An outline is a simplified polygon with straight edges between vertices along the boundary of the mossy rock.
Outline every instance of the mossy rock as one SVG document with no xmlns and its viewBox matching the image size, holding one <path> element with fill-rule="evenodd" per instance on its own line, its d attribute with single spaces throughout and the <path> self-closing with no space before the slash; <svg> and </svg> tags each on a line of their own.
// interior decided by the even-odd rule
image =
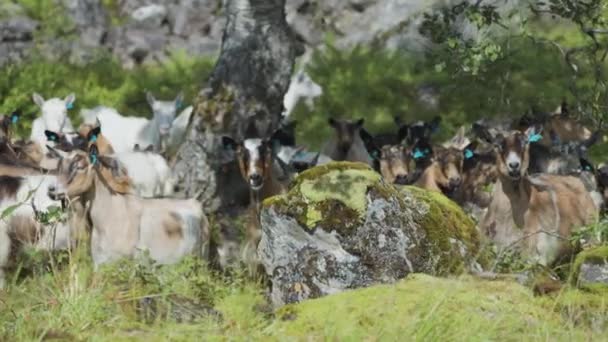
<svg viewBox="0 0 608 342">
<path fill-rule="evenodd" d="M 459 205 L 440 193 L 426 190 L 413 186 L 406 186 L 401 188 L 401 192 L 405 197 L 406 203 L 424 203 L 426 207 L 422 206 L 423 214 L 417 217 L 419 225 L 425 230 L 429 237 L 434 243 L 430 248 L 434 248 L 436 253 L 449 250 L 455 239 L 465 244 L 467 250 L 475 255 L 475 259 L 483 267 L 488 266 L 491 258 L 489 252 L 481 248 L 481 237 L 472 218 L 465 213 Z M 411 206 L 417 208 L 422 207 L 418 204 Z"/>
<path fill-rule="evenodd" d="M 608 294 L 608 246 L 602 246 L 586 250 L 578 254 L 572 267 L 572 272 L 570 278 L 571 284 L 583 289 L 597 291 Z"/>
<path fill-rule="evenodd" d="M 338 230 L 350 228 L 363 221 L 367 208 L 367 201 L 366 196 L 369 191 L 373 191 L 384 196 L 397 195 L 396 190 L 382 182 L 381 176 L 364 163 L 342 162 L 334 162 L 304 171 L 295 179 L 290 188 L 288 194 L 267 199 L 264 203 L 265 206 L 273 206 L 277 211 L 294 216 L 302 226 L 311 229 L 321 228 L 331 230 Z"/>
<path fill-rule="evenodd" d="M 473 268 L 479 270 L 487 263 L 480 248 L 481 242 L 473 221 L 453 202 L 441 195 L 410 187 L 399 189 L 383 181 L 380 175 L 363 163 L 336 162 L 306 170 L 295 179 L 287 194 L 270 198 L 264 202 L 261 218 L 262 224 L 262 238 L 258 252 L 266 271 L 273 281 L 273 302 L 277 305 L 318 297 L 341 290 L 394 281 L 414 272 L 442 275 L 462 273 Z"/>
</svg>

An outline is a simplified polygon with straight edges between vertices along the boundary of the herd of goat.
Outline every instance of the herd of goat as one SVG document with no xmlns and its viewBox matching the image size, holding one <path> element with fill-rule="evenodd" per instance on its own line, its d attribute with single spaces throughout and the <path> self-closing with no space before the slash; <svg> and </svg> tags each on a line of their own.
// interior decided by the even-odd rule
<svg viewBox="0 0 608 342">
<path fill-rule="evenodd" d="M 517 246 L 526 255 L 540 264 L 552 265 L 571 250 L 570 237 L 573 229 L 594 222 L 602 208 L 608 184 L 608 168 L 595 168 L 586 157 L 586 150 L 602 136 L 600 130 L 593 132 L 569 115 L 566 104 L 562 104 L 556 112 L 530 115 L 504 122 L 478 121 L 468 128 L 463 126 L 453 138 L 441 144 L 433 143 L 433 136 L 441 124 L 440 117 L 427 122 L 404 123 L 397 118 L 395 131 L 372 135 L 364 127 L 364 120 L 328 119 L 334 133 L 320 152 L 310 152 L 295 143 L 295 124 L 287 118 L 270 137 L 248 136 L 243 139 L 222 135 L 217 147 L 233 155 L 249 188 L 252 217 L 243 249 L 251 251 L 240 256 L 247 263 L 255 260 L 255 250 L 260 237 L 259 216 L 260 204 L 265 198 L 286 192 L 293 176 L 310 167 L 336 161 L 365 162 L 382 175 L 385 181 L 399 185 L 411 185 L 443 193 L 477 218 L 480 230 L 502 248 Z M 211 243 L 210 227 L 200 202 L 194 199 L 179 199 L 174 196 L 175 181 L 166 156 L 177 151 L 183 142 L 193 107 L 182 109 L 182 96 L 170 101 L 160 101 L 147 93 L 147 99 L 153 113 L 152 119 L 125 117 L 107 106 L 81 111 L 82 124 L 76 131 L 67 115 L 75 100 L 74 95 L 46 100 L 36 93 L 33 99 L 42 114 L 34 120 L 29 140 L 16 140 L 12 133 L 20 118 L 18 112 L 0 118 L 0 288 L 4 282 L 4 271 L 13 264 L 20 248 L 27 245 L 43 250 L 70 249 L 83 236 L 90 236 L 91 255 L 95 266 L 124 257 L 135 257 L 145 250 L 159 264 L 171 264 L 192 253 L 207 259 L 213 252 L 223 265 L 228 260 L 226 246 Z M 45 212 L 57 208 L 64 210 L 66 219 L 51 224 L 40 219 Z"/>
</svg>

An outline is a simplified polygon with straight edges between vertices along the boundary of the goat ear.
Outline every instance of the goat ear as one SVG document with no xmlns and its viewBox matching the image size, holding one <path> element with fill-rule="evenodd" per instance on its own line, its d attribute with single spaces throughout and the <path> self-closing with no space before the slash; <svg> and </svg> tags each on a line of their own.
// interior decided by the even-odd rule
<svg viewBox="0 0 608 342">
<path fill-rule="evenodd" d="M 76 97 L 74 93 L 70 93 L 64 100 L 65 104 L 67 109 L 72 109 L 75 101 Z"/>
<path fill-rule="evenodd" d="M 146 97 L 148 104 L 152 107 L 156 101 L 156 100 L 152 93 L 148 91 L 146 93 Z"/>
<path fill-rule="evenodd" d="M 60 140 L 60 135 L 57 133 L 52 131 L 46 130 L 45 129 L 44 133 L 48 141 L 52 141 L 57 142 Z"/>
<path fill-rule="evenodd" d="M 505 138 L 502 134 L 498 134 L 493 140 L 492 142 L 495 149 L 499 151 L 501 151 Z"/>
<path fill-rule="evenodd" d="M 11 114 L 10 119 L 10 123 L 13 124 L 17 124 L 17 123 L 19 120 L 21 115 L 20 111 L 15 111 Z"/>
<path fill-rule="evenodd" d="M 440 124 L 442 120 L 440 116 L 435 116 L 428 124 L 427 122 L 427 126 L 429 129 L 430 133 L 436 133 L 439 128 Z"/>
<path fill-rule="evenodd" d="M 581 170 L 584 171 L 594 172 L 595 168 L 592 163 L 585 158 L 581 158 L 579 159 L 581 166 Z"/>
<path fill-rule="evenodd" d="M 39 94 L 37 93 L 33 93 L 32 98 L 34 102 L 37 106 L 42 107 L 45 101 L 43 97 Z"/>
<path fill-rule="evenodd" d="M 489 143 L 493 143 L 493 140 L 492 136 L 487 128 L 483 125 L 478 123 L 474 123 L 472 127 L 472 131 L 476 136 L 484 141 Z"/>
<path fill-rule="evenodd" d="M 379 150 L 374 142 L 373 136 L 366 130 L 366 129 L 362 128 L 359 130 L 359 134 L 363 142 L 366 149 L 372 158 L 376 159 L 379 158 Z"/>
<path fill-rule="evenodd" d="M 92 144 L 89 149 L 89 161 L 91 165 L 96 166 L 97 166 L 99 161 L 100 161 L 99 157 L 99 152 L 98 148 L 96 144 Z"/>
<path fill-rule="evenodd" d="M 569 114 L 569 108 L 568 104 L 565 99 L 562 102 L 560 107 L 560 111 L 561 115 L 566 116 L 570 115 Z"/>
<path fill-rule="evenodd" d="M 224 149 L 236 150 L 237 146 L 237 142 L 233 139 L 230 137 L 226 136 L 222 136 L 222 144 Z"/>
<path fill-rule="evenodd" d="M 65 156 L 60 151 L 50 146 L 46 145 L 47 148 L 51 156 L 51 157 L 59 159 L 61 159 Z"/>
<path fill-rule="evenodd" d="M 355 123 L 356 127 L 358 128 L 362 128 L 364 124 L 365 120 L 365 119 L 362 118 L 358 120 Z"/>
<path fill-rule="evenodd" d="M 330 126 L 335 128 L 337 125 L 337 121 L 333 118 L 329 118 L 328 121 L 328 123 Z"/>
<path fill-rule="evenodd" d="M 182 107 L 183 103 L 183 99 L 184 97 L 183 92 L 180 92 L 177 96 L 175 100 L 174 99 L 176 109 L 180 109 Z"/>
<path fill-rule="evenodd" d="M 538 128 L 534 126 L 530 126 L 525 132 L 526 138 L 527 136 L 527 141 L 528 143 L 537 142 L 541 140 L 542 138 L 542 134 L 541 136 L 542 129 L 538 129 Z"/>
<path fill-rule="evenodd" d="M 409 134 L 409 126 L 407 125 L 403 125 L 401 126 L 400 126 L 397 133 L 398 141 L 401 143 L 408 138 Z"/>
<path fill-rule="evenodd" d="M 478 142 L 474 141 L 470 143 L 464 148 L 463 153 L 465 159 L 470 159 L 474 157 L 476 148 L 477 148 L 477 143 Z"/>
<path fill-rule="evenodd" d="M 96 142 L 98 138 L 98 137 L 101 133 L 101 128 L 102 127 L 98 126 L 89 131 L 89 132 L 87 135 L 87 141 L 92 142 Z"/>
</svg>

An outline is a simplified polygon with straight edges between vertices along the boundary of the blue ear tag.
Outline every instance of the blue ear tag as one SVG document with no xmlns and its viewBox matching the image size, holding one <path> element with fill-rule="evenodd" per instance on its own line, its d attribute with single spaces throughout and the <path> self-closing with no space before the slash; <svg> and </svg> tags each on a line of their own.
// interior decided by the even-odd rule
<svg viewBox="0 0 608 342">
<path fill-rule="evenodd" d="M 472 151 L 469 149 L 465 149 L 464 151 L 464 155 L 465 159 L 469 159 L 473 157 L 474 155 L 473 151 Z"/>
<path fill-rule="evenodd" d="M 69 110 L 73 108 L 73 102 L 69 102 L 66 104 L 66 108 Z"/>
<path fill-rule="evenodd" d="M 378 157 L 378 153 L 377 151 L 373 151 L 370 155 L 372 158 L 373 159 L 377 159 Z"/>
<path fill-rule="evenodd" d="M 542 139 L 542 135 L 537 133 L 535 133 L 528 137 L 528 142 L 530 142 L 531 143 L 540 141 Z"/>
<path fill-rule="evenodd" d="M 177 101 L 175 104 L 176 109 L 179 109 L 177 110 L 181 109 L 182 105 L 182 102 L 181 101 Z"/>
<path fill-rule="evenodd" d="M 19 118 L 19 116 L 17 115 L 13 115 L 11 118 L 11 122 L 14 124 L 16 124 L 18 122 Z"/>
<path fill-rule="evenodd" d="M 589 165 L 585 165 L 584 169 L 587 171 L 591 171 L 592 169 Z"/>
<path fill-rule="evenodd" d="M 97 135 L 92 135 L 89 140 L 89 142 L 96 142 L 97 140 Z"/>
<path fill-rule="evenodd" d="M 414 159 L 419 159 L 424 157 L 425 155 L 424 153 L 417 148 L 412 154 Z"/>
<path fill-rule="evenodd" d="M 97 162 L 97 155 L 93 154 L 90 154 L 89 157 L 91 164 L 95 165 Z"/>
<path fill-rule="evenodd" d="M 53 141 L 57 140 L 56 139 L 56 136 L 54 135 L 52 135 L 48 137 L 47 136 L 48 140 Z"/>
</svg>

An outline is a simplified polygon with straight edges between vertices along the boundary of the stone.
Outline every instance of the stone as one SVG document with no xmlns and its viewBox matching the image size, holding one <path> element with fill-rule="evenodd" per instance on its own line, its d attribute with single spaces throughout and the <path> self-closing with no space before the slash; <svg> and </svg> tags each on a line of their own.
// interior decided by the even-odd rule
<svg viewBox="0 0 608 342">
<path fill-rule="evenodd" d="M 435 275 L 446 275 L 471 270 L 480 271 L 486 262 L 482 256 L 478 233 L 472 220 L 453 202 L 442 195 L 411 187 L 398 189 L 382 180 L 380 176 L 366 165 L 358 163 L 340 162 L 316 167 L 301 173 L 294 182 L 288 194 L 267 199 L 264 203 L 261 215 L 262 237 L 258 247 L 258 255 L 272 283 L 270 296 L 273 305 L 277 306 L 379 283 L 392 283 L 415 271 Z"/>
<path fill-rule="evenodd" d="M 608 246 L 601 246 L 588 249 L 578 254 L 574 263 L 571 278 L 571 282 L 576 286 L 583 289 L 592 290 L 601 290 L 608 291 Z"/>
<path fill-rule="evenodd" d="M 140 7 L 131 13 L 131 17 L 137 25 L 139 27 L 143 27 L 156 28 L 161 26 L 167 15 L 167 9 L 164 5 L 152 4 L 146 6 Z"/>
</svg>

